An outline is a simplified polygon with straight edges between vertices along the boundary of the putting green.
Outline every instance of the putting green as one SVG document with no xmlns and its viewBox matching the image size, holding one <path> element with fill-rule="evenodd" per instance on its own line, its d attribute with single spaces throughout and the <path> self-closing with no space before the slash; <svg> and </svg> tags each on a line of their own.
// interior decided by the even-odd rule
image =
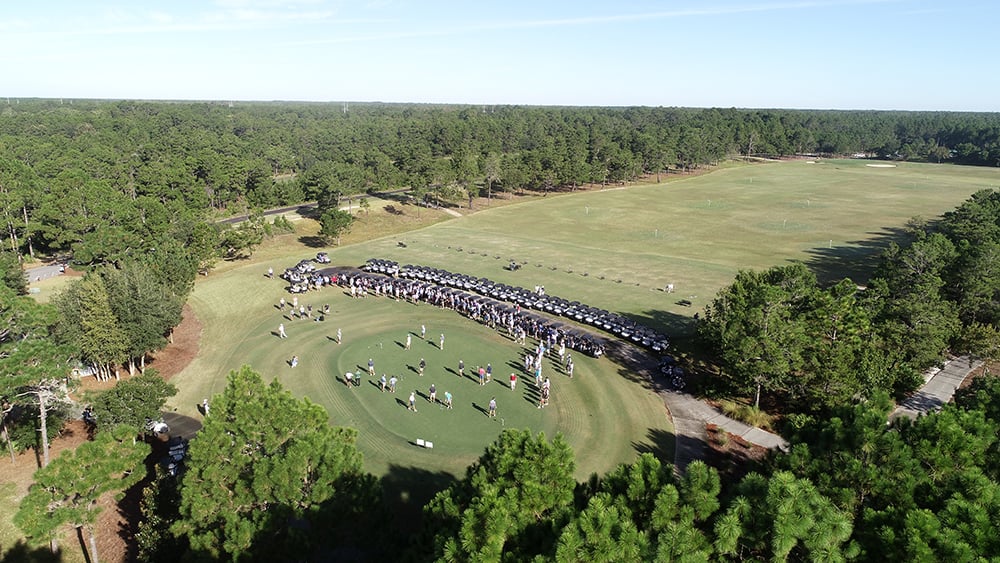
<svg viewBox="0 0 1000 563">
<path fill-rule="evenodd" d="M 460 476 L 505 427 L 526 428 L 552 436 L 561 432 L 576 452 L 579 478 L 606 471 L 646 450 L 672 456 L 672 428 L 660 397 L 620 372 L 622 368 L 605 358 L 597 359 L 570 351 L 576 364 L 572 380 L 566 375 L 556 356 L 549 355 L 543 362 L 543 376 L 553 381 L 549 407 L 538 409 L 538 389 L 523 368 L 524 354 L 533 352 L 536 342 L 529 338 L 524 347 L 500 333 L 445 308 L 375 297 L 352 299 L 340 288 L 327 288 L 299 296 L 300 304 L 311 304 L 316 312 L 329 303 L 332 313 L 322 321 L 295 318 L 275 306 L 284 294 L 282 282 L 259 279 L 258 266 L 248 266 L 199 283 L 192 304 L 209 316 L 226 310 L 221 303 L 232 303 L 231 285 L 235 279 L 254 289 L 220 322 L 206 323 L 206 345 L 225 340 L 232 347 L 210 355 L 225 358 L 204 372 L 199 367 L 204 354 L 174 379 L 181 391 L 170 403 L 194 417 L 196 403 L 222 390 L 226 373 L 247 363 L 268 378 L 275 377 L 296 396 L 306 397 L 326 408 L 333 424 L 357 428 L 359 449 L 365 454 L 366 470 L 384 475 L 397 465 Z M 448 390 L 454 395 L 452 410 L 426 400 L 432 382 L 441 401 Z M 396 393 L 382 392 L 377 382 L 382 373 L 400 378 Z M 477 367 L 492 365 L 493 381 L 482 387 L 474 376 Z M 362 385 L 348 388 L 343 377 L 348 372 L 359 374 Z M 492 397 L 499 403 L 496 418 L 488 418 L 485 411 Z M 416 413 L 407 408 L 409 393 L 416 392 Z M 366 375 L 369 357 L 374 361 L 376 377 Z M 433 442 L 433 449 L 417 447 L 417 439 Z M 423 377 L 417 374 L 421 357 L 427 362 Z M 459 359 L 465 362 L 465 378 L 458 376 Z M 512 371 L 519 377 L 514 391 L 509 384 Z M 283 324 L 288 338 L 278 338 L 278 324 Z M 419 338 L 422 323 L 427 329 L 427 341 Z M 444 350 L 439 348 L 440 334 L 445 333 Z M 298 366 L 291 368 L 291 356 L 298 356 Z M 412 348 L 403 348 L 409 332 Z M 339 328 L 343 343 L 336 342 Z"/>
</svg>

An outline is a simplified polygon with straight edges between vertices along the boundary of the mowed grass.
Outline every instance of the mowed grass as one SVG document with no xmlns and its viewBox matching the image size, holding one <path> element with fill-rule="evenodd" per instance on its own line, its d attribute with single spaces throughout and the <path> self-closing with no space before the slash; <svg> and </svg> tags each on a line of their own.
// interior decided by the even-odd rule
<svg viewBox="0 0 1000 563">
<path fill-rule="evenodd" d="M 499 333 L 446 309 L 382 298 L 353 299 L 341 289 L 332 287 L 299 296 L 301 304 L 311 304 L 316 312 L 328 303 L 332 313 L 322 321 L 295 318 L 275 307 L 282 296 L 291 301 L 281 280 L 263 277 L 266 265 L 252 262 L 200 280 L 190 301 L 204 327 L 199 354 L 189 367 L 172 379 L 180 391 L 167 405 L 181 414 L 199 418 L 196 405 L 224 389 L 228 372 L 250 364 L 268 380 L 276 377 L 289 391 L 326 407 L 332 424 L 356 428 L 366 470 L 385 478 L 390 501 L 416 509 L 449 481 L 460 477 L 505 427 L 545 432 L 549 438 L 561 433 L 576 452 L 577 478 L 583 480 L 593 473 L 603 473 L 647 450 L 672 460 L 673 428 L 661 398 L 609 361 L 573 354 L 575 368 L 572 380 L 551 356 L 544 361 L 542 374 L 553 381 L 549 407 L 538 409 L 538 391 L 522 369 L 523 355 L 535 347 L 530 338 L 526 349 Z M 451 411 L 426 400 L 431 383 L 436 385 L 439 400 L 449 390 L 455 398 Z M 493 365 L 493 382 L 481 387 L 472 376 L 477 366 Z M 382 373 L 400 378 L 396 394 L 381 391 L 376 383 Z M 347 371 L 364 374 L 360 387 L 347 388 L 343 376 Z M 496 397 L 499 415 L 493 420 L 485 416 L 490 397 Z M 417 392 L 417 413 L 410 412 L 405 405 L 411 391 Z M 368 358 L 375 360 L 376 378 L 367 377 Z M 515 391 L 510 390 L 509 374 L 515 372 L 520 377 Z M 417 438 L 433 442 L 433 450 L 415 446 Z M 466 377 L 457 375 L 459 359 L 465 361 Z M 417 375 L 420 358 L 426 361 L 425 376 Z M 276 332 L 282 322 L 289 338 L 281 339 Z M 285 261 L 290 264 L 305 256 L 301 250 Z M 427 341 L 419 338 L 420 324 L 427 326 Z M 407 333 L 411 333 L 411 350 L 403 349 Z M 297 355 L 300 363 L 293 369 L 288 360 Z M 439 349 L 439 337 L 445 333 L 445 349 Z M 343 341 L 339 345 L 335 339 L 339 328 Z"/>
<path fill-rule="evenodd" d="M 323 321 L 296 319 L 274 307 L 283 294 L 281 282 L 263 279 L 257 266 L 200 283 L 195 295 L 197 308 L 229 299 L 234 294 L 232 281 L 246 282 L 261 299 L 247 297 L 227 321 L 206 323 L 202 352 L 192 366 L 173 380 L 181 390 L 171 403 L 182 413 L 196 416 L 196 405 L 224 388 L 226 373 L 247 363 L 269 379 L 276 376 L 287 389 L 326 407 L 334 424 L 356 427 L 369 470 L 381 475 L 400 462 L 459 475 L 505 427 L 528 428 L 551 435 L 562 432 L 577 450 L 582 477 L 606 468 L 606 457 L 626 460 L 638 452 L 662 447 L 652 441 L 671 429 L 662 402 L 654 394 L 618 375 L 618 365 L 574 353 L 575 373 L 571 380 L 551 356 L 543 363 L 543 376 L 553 379 L 551 406 L 538 410 L 538 392 L 522 370 L 523 355 L 534 350 L 530 339 L 527 348 L 450 310 L 381 298 L 353 299 L 336 287 L 300 296 L 301 303 L 313 304 L 315 310 L 329 303 L 332 314 Z M 454 408 L 449 411 L 426 400 L 432 382 L 442 401 L 446 390 L 454 395 Z M 382 373 L 400 378 L 396 394 L 381 391 L 377 383 Z M 473 376 L 476 367 L 492 365 L 493 381 L 482 387 Z M 230 345 L 216 348 L 213 325 L 223 325 Z M 363 374 L 361 386 L 347 388 L 343 375 L 348 372 Z M 485 411 L 491 396 L 498 401 L 498 418 L 487 419 Z M 417 414 L 405 408 L 410 391 L 418 392 Z M 412 443 L 418 438 L 435 442 L 433 450 L 416 449 Z M 367 377 L 368 359 L 374 359 L 376 378 Z M 509 388 L 510 373 L 519 375 L 516 391 Z M 284 324 L 288 339 L 277 338 L 278 323 Z M 421 357 L 427 362 L 423 377 L 417 374 Z M 465 378 L 458 376 L 459 359 L 465 361 Z M 427 326 L 428 340 L 419 337 L 421 323 Z M 411 350 L 403 349 L 407 333 L 411 333 Z M 293 354 L 300 359 L 297 368 L 288 364 Z M 446 334 L 444 350 L 439 349 L 440 333 Z M 344 342 L 335 341 L 338 328 Z"/>
<path fill-rule="evenodd" d="M 1000 171 L 995 169 L 902 163 L 893 168 L 875 168 L 860 160 L 822 160 L 813 164 L 797 161 L 729 167 L 702 176 L 681 178 L 662 183 L 544 198 L 478 213 L 401 235 L 338 249 L 334 255 L 339 262 L 358 263 L 374 256 L 470 273 L 519 286 L 544 285 L 548 292 L 632 316 L 677 336 L 691 333 L 693 313 L 700 311 L 739 269 L 761 269 L 791 261 L 804 261 L 825 281 L 847 276 L 862 284 L 870 273 L 874 257 L 893 240 L 902 240 L 905 223 L 914 216 L 932 218 L 950 210 L 979 189 L 1000 185 Z M 513 258 L 525 266 L 513 273 L 503 268 Z M 672 282 L 676 292 L 668 294 L 662 290 Z"/>
<path fill-rule="evenodd" d="M 525 287 L 544 285 L 547 292 L 626 314 L 682 338 L 691 331 L 691 319 L 740 268 L 764 268 L 794 260 L 803 260 L 828 280 L 848 275 L 861 282 L 868 274 L 872 256 L 901 235 L 901 229 L 912 216 L 933 217 L 951 209 L 979 189 L 1000 184 L 998 170 L 914 164 L 874 169 L 862 161 L 832 161 L 810 164 L 803 161 L 728 167 L 699 177 L 675 177 L 669 182 L 546 197 L 484 209 L 460 218 L 390 202 L 374 201 L 370 215 L 361 215 L 353 232 L 371 234 L 376 225 L 386 236 L 327 250 L 335 264 L 358 265 L 373 256 L 467 273 Z M 275 305 L 285 293 L 281 282 L 261 275 L 269 265 L 277 271 L 314 254 L 315 222 L 299 221 L 296 233 L 267 242 L 249 262 L 223 263 L 209 278 L 200 280 L 190 301 L 205 327 L 199 357 L 174 380 L 181 392 L 171 403 L 181 413 L 196 416 L 196 404 L 225 388 L 225 374 L 245 363 L 328 409 L 332 423 L 357 427 L 367 469 L 397 484 L 401 496 L 422 494 L 461 474 L 504 426 L 563 434 L 576 451 L 579 478 L 606 471 L 648 449 L 672 457 L 672 429 L 661 400 L 622 367 L 577 355 L 577 376 L 571 381 L 549 364 L 545 373 L 554 379 L 552 406 L 540 412 L 524 376 L 516 393 L 506 388 L 506 376 L 521 365 L 522 349 L 502 336 L 452 312 L 377 298 L 355 300 L 332 288 L 300 298 L 318 308 L 329 302 L 334 312 L 326 322 L 283 319 Z M 361 388 L 347 389 L 339 378 L 366 365 L 369 357 L 376 359 L 376 372 L 403 377 L 396 395 L 383 394 L 366 379 Z M 413 389 L 425 395 L 431 382 L 455 395 L 455 409 L 449 412 L 418 399 L 418 413 L 408 412 L 402 403 Z M 452 373 L 461 357 L 470 371 L 478 364 L 493 363 L 496 380 L 485 389 Z M 403 351 L 399 343 L 425 323 L 434 344 L 442 331 L 447 336 L 444 352 L 414 337 L 414 350 Z M 500 405 L 498 421 L 488 420 L 481 410 L 493 395 Z M 429 364 L 423 378 L 411 370 L 423 355 Z M 273 332 L 282 321 L 291 338 L 279 340 Z M 433 451 L 412 445 L 417 438 L 435 442 Z M 518 272 L 503 269 L 511 258 L 524 265 Z M 293 370 L 286 362 L 297 354 L 301 364 Z M 332 341 L 338 327 L 343 331 L 344 344 Z M 673 295 L 662 290 L 669 282 L 676 286 Z M 406 227 L 390 220 L 401 213 Z"/>
</svg>

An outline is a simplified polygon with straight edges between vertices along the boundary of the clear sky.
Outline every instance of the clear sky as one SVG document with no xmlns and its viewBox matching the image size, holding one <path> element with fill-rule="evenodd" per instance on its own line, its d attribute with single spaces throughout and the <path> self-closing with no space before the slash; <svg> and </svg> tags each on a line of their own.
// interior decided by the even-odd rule
<svg viewBox="0 0 1000 563">
<path fill-rule="evenodd" d="M 616 1 L 510 0 L 503 2 L 419 0 L 4 0 L 0 12 L 0 96 L 18 97 L 148 99 L 362 101 L 542 105 L 741 107 L 1000 111 L 1000 0 L 620 0 Z"/>
</svg>

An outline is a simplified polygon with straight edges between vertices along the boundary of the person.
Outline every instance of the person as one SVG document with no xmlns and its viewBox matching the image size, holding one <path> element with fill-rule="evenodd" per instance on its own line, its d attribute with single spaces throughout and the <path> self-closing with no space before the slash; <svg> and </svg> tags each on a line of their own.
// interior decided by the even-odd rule
<svg viewBox="0 0 1000 563">
<path fill-rule="evenodd" d="M 405 346 L 404 349 L 408 351 L 411 347 L 411 336 L 413 336 L 409 333 L 407 333 L 405 342 Z"/>
<path fill-rule="evenodd" d="M 447 409 L 452 409 L 453 407 L 453 399 L 452 394 L 448 391 L 446 391 L 444 395 L 445 399 L 445 404 Z"/>
<path fill-rule="evenodd" d="M 478 370 L 479 384 L 482 386 L 486 385 L 485 380 L 485 369 L 481 366 L 479 366 L 477 372 Z"/>
<path fill-rule="evenodd" d="M 386 374 L 383 373 L 380 379 L 380 388 L 382 392 L 385 392 L 387 385 L 387 379 Z"/>
<path fill-rule="evenodd" d="M 510 375 L 510 387 L 512 391 L 514 391 L 516 387 L 517 380 L 517 376 L 513 371 Z"/>
<path fill-rule="evenodd" d="M 538 408 L 543 408 L 548 405 L 549 399 L 550 391 L 548 387 L 543 387 L 541 390 L 539 403 Z"/>
<path fill-rule="evenodd" d="M 345 383 L 348 388 L 349 388 L 353 387 L 354 383 L 354 376 L 353 372 L 346 372 L 345 375 Z"/>
<path fill-rule="evenodd" d="M 267 277 L 269 278 L 273 278 L 274 273 L 272 267 L 268 267 L 267 273 Z"/>
<path fill-rule="evenodd" d="M 297 355 L 293 355 L 290 362 L 291 367 L 294 368 L 298 365 L 298 359 Z"/>
<path fill-rule="evenodd" d="M 89 404 L 82 413 L 82 419 L 91 431 L 96 425 L 96 416 L 93 411 L 93 407 Z M 207 415 L 207 398 L 203 404 L 203 413 Z M 7 411 L 8 404 L 4 403 L 4 410 Z"/>
<path fill-rule="evenodd" d="M 497 403 L 494 396 L 490 401 L 488 407 L 488 417 L 495 417 L 496 415 Z"/>
<path fill-rule="evenodd" d="M 368 361 L 368 373 L 370 377 L 374 377 L 375 372 L 374 367 L 374 363 L 372 358 L 371 357 Z"/>
<path fill-rule="evenodd" d="M 569 378 L 573 378 L 574 365 L 573 362 L 570 362 L 567 367 L 567 371 Z"/>
<path fill-rule="evenodd" d="M 342 332 L 340 328 L 338 328 L 337 333 L 337 342 L 339 345 L 342 341 Z"/>
<path fill-rule="evenodd" d="M 429 390 L 428 401 L 432 403 L 436 403 L 437 402 L 436 393 L 436 386 L 432 383 L 430 386 Z"/>
<path fill-rule="evenodd" d="M 408 401 L 408 409 L 414 412 L 418 412 L 417 411 L 415 404 L 415 391 L 414 391 L 410 393 Z"/>
<path fill-rule="evenodd" d="M 279 337 L 282 338 L 287 338 L 287 337 L 283 323 L 280 323 L 278 329 Z"/>
<path fill-rule="evenodd" d="M 460 359 L 459 361 L 458 368 L 459 375 L 460 377 L 464 377 L 464 370 L 465 364 L 464 366 L 464 361 Z"/>
<path fill-rule="evenodd" d="M 324 307 L 324 315 L 329 315 L 330 311 L 330 306 L 329 304 L 325 304 Z"/>
<path fill-rule="evenodd" d="M 279 301 L 279 309 L 283 311 L 286 305 L 286 301 L 285 301 L 284 297 L 281 297 Z"/>
<path fill-rule="evenodd" d="M 491 381 L 492 377 L 492 367 L 490 363 L 488 363 L 486 367 L 486 370 L 485 379 L 487 383 Z"/>
<path fill-rule="evenodd" d="M 425 359 L 421 358 L 418 365 L 419 372 L 419 376 L 423 376 L 426 365 Z"/>
<path fill-rule="evenodd" d="M 293 296 L 292 305 L 293 312 L 298 306 L 298 298 L 297 296 Z"/>
<path fill-rule="evenodd" d="M 391 376 L 389 380 L 389 390 L 391 393 L 395 393 L 398 380 L 399 379 L 395 376 Z"/>
<path fill-rule="evenodd" d="M 442 350 L 443 350 L 443 346 L 444 344 L 445 338 L 443 333 L 440 334 L 439 345 L 439 349 Z"/>
<path fill-rule="evenodd" d="M 208 416 L 210 406 L 207 398 L 203 399 L 202 407 L 202 411 L 204 416 Z M 88 409 L 90 408 L 89 406 Z"/>
<path fill-rule="evenodd" d="M 421 339 L 427 339 L 425 338 L 426 334 L 426 329 L 425 325 L 422 324 L 421 327 Z"/>
</svg>

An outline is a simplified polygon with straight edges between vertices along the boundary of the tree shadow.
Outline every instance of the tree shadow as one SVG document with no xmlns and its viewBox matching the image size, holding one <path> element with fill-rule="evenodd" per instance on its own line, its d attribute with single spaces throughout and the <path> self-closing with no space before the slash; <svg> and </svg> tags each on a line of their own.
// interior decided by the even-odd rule
<svg viewBox="0 0 1000 563">
<path fill-rule="evenodd" d="M 804 262 L 814 274 L 822 285 L 830 285 L 846 278 L 863 285 L 867 283 L 878 263 L 878 258 L 893 242 L 903 247 L 914 239 L 905 228 L 895 228 L 884 228 L 879 231 L 868 232 L 869 238 L 861 240 L 849 241 L 844 245 L 817 247 L 806 251 L 810 258 Z"/>
<path fill-rule="evenodd" d="M 457 481 L 454 475 L 441 471 L 431 471 L 421 468 L 391 464 L 388 470 L 381 480 L 383 499 L 391 521 L 386 523 L 382 530 L 393 530 L 393 534 L 384 534 L 388 536 L 398 536 L 405 547 L 410 536 L 421 530 L 422 525 L 423 507 L 439 492 L 447 488 Z"/>
<path fill-rule="evenodd" d="M 86 539 L 83 527 L 77 527 L 75 530 L 77 539 L 80 547 L 83 553 L 85 563 L 92 563 L 91 554 L 88 548 Z"/>
<path fill-rule="evenodd" d="M 33 548 L 22 540 L 18 540 L 14 545 L 4 550 L 3 556 L 0 560 L 0 563 L 59 563 L 63 561 L 62 553 L 53 553 L 46 547 Z"/>
<path fill-rule="evenodd" d="M 674 463 L 674 456 L 675 446 L 677 438 L 674 433 L 669 432 L 656 428 L 648 428 L 645 441 L 633 441 L 632 445 L 638 454 L 647 453 L 651 453 L 662 462 L 672 464 Z"/>
<path fill-rule="evenodd" d="M 298 242 L 309 248 L 324 248 L 329 246 L 329 241 L 325 237 L 317 236 L 311 236 L 307 235 L 305 236 L 301 236 L 298 238 Z"/>
</svg>

